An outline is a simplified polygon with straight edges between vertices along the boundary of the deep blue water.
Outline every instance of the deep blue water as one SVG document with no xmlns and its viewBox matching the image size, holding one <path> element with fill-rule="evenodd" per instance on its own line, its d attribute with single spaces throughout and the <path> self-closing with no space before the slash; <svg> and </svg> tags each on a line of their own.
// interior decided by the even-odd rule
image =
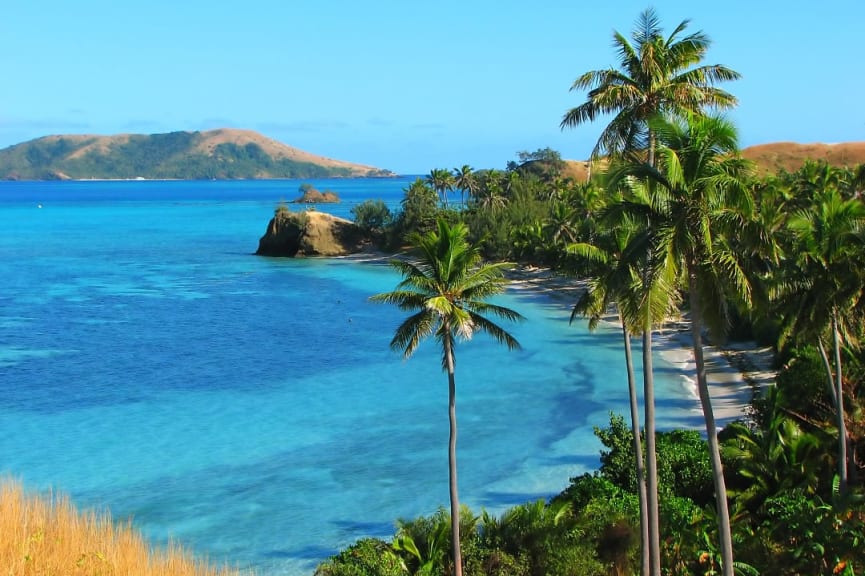
<svg viewBox="0 0 865 576">
<path fill-rule="evenodd" d="M 389 341 L 402 316 L 396 308 L 367 302 L 370 295 L 392 289 L 399 279 L 386 266 L 342 260 L 288 260 L 252 256 L 278 201 L 297 197 L 299 181 L 235 182 L 102 182 L 0 183 L 0 472 L 22 480 L 26 488 L 65 491 L 79 507 L 108 508 L 115 518 L 129 519 L 157 543 L 172 537 L 198 553 L 268 575 L 310 573 L 318 561 L 362 536 L 392 536 L 394 519 L 432 513 L 447 502 L 447 384 L 434 343 L 427 343 L 407 362 L 388 348 Z M 626 391 L 618 333 L 606 329 L 590 335 L 583 324 L 568 325 L 569 304 L 515 289 L 498 300 L 522 313 L 528 320 L 510 327 L 525 348 L 512 353 L 480 336 L 457 348 L 460 490 L 465 504 L 493 511 L 560 491 L 572 476 L 597 467 L 599 446 L 591 426 L 606 424 L 609 411 L 626 412 Z M 344 203 L 318 207 L 346 217 L 352 205 L 377 197 L 396 207 L 410 178 L 399 179 L 311 181 L 319 188 L 337 191 Z M 658 360 L 659 410 L 669 423 L 692 418 L 696 402 L 682 391 L 681 377 Z"/>
</svg>

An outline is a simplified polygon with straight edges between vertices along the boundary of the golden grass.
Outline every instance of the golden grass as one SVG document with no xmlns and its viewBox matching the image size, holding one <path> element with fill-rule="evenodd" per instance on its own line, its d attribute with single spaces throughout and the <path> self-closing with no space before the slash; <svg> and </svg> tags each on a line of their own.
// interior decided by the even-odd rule
<svg viewBox="0 0 865 576">
<path fill-rule="evenodd" d="M 27 494 L 18 482 L 0 479 L 0 576 L 237 576 L 240 572 L 226 568 L 216 569 L 197 559 L 175 544 L 163 550 L 150 546 L 128 522 L 117 524 L 113 523 L 108 513 L 78 512 L 68 498 L 54 494 L 46 498 Z"/>
</svg>

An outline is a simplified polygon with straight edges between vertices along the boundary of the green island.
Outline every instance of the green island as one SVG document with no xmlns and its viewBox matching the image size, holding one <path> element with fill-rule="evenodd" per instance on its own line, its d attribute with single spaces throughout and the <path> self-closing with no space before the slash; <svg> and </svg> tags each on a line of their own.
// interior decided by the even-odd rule
<svg viewBox="0 0 865 576">
<path fill-rule="evenodd" d="M 180 131 L 162 134 L 131 134 L 110 136 L 72 135 L 47 136 L 0 150 L 0 180 L 66 180 L 70 179 L 171 180 L 278 179 L 365 177 L 390 177 L 395 175 L 389 170 L 320 157 L 272 140 L 254 132 L 245 130 L 221 129 L 199 132 Z"/>
<path fill-rule="evenodd" d="M 640 14 L 633 36 L 614 35 L 618 67 L 585 72 L 572 87 L 587 94 L 584 102 L 565 112 L 560 125 L 566 129 L 609 116 L 586 174 L 575 178 L 557 152 L 547 149 L 520 153 L 507 170 L 435 169 L 409 186 L 395 214 L 379 199 L 353 207 L 355 222 L 384 254 L 401 254 L 391 262 L 404 278 L 392 291 L 374 296 L 374 301 L 399 307 L 406 314 L 390 345 L 408 358 L 421 340 L 434 338 L 443 356 L 430 370 L 443 370 L 450 393 L 450 506 L 414 519 L 397 519 L 392 539 L 363 538 L 317 566 L 317 576 L 735 575 L 865 574 L 865 354 L 859 345 L 865 332 L 865 164 L 836 165 L 822 160 L 768 172 L 741 155 L 735 126 L 719 112 L 735 106 L 736 98 L 716 85 L 739 77 L 735 70 L 701 63 L 710 41 L 702 32 L 686 33 L 687 20 L 666 36 L 653 10 Z M 608 426 L 594 430 L 604 447 L 598 471 L 571 478 L 569 487 L 551 499 L 519 504 L 498 516 L 461 506 L 456 481 L 456 360 L 461 340 L 484 331 L 508 349 L 520 346 L 506 330 L 520 315 L 487 300 L 505 288 L 515 263 L 551 270 L 554 290 L 576 285 L 572 317 L 615 323 L 622 330 L 622 361 L 630 369 L 621 391 L 632 399 L 628 416 L 611 414 Z M 651 351 L 653 334 L 674 322 L 685 329 L 692 345 L 705 430 L 656 431 Z M 775 375 L 770 385 L 757 389 L 741 420 L 717 429 L 703 354 L 708 343 L 746 342 L 773 350 Z M 640 339 L 645 361 L 633 362 L 631 340 Z M 217 574 L 195 566 L 171 574 Z M 101 566 L 99 557 L 83 556 L 86 566 Z"/>
</svg>

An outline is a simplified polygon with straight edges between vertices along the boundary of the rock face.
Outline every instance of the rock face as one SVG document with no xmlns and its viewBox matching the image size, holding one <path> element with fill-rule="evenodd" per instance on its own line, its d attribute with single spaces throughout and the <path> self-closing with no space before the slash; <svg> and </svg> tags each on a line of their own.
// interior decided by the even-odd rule
<svg viewBox="0 0 865 576">
<path fill-rule="evenodd" d="M 354 222 L 325 213 L 315 211 L 293 212 L 281 208 L 269 222 L 265 235 L 261 237 L 256 255 L 297 257 L 310 256 L 339 256 L 360 252 L 370 244 L 366 235 Z"/>
<path fill-rule="evenodd" d="M 310 204 L 329 203 L 339 203 L 340 199 L 337 194 L 331 191 L 326 191 L 322 192 L 314 188 L 310 188 L 303 192 L 302 196 L 292 201 L 292 203 Z"/>
</svg>

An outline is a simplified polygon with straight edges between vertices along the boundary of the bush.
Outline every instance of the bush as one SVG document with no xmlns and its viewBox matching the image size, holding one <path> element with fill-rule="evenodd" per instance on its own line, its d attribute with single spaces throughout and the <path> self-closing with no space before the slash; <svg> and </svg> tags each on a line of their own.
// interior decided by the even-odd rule
<svg viewBox="0 0 865 576">
<path fill-rule="evenodd" d="M 393 216 L 390 210 L 382 200 L 366 200 L 356 206 L 352 207 L 351 212 L 357 225 L 367 232 L 376 232 L 382 230 L 393 221 Z"/>
<path fill-rule="evenodd" d="M 698 432 L 693 430 L 675 430 L 668 432 L 656 432 L 659 493 L 687 498 L 702 506 L 714 501 L 711 469 L 707 445 Z M 595 434 L 607 449 L 601 452 L 600 475 L 616 486 L 635 494 L 637 487 L 633 451 L 633 436 L 630 428 L 621 415 L 611 415 L 609 428 L 595 428 Z"/>
<path fill-rule="evenodd" d="M 381 540 L 372 538 L 366 538 L 359 541 L 319 565 L 315 572 L 316 576 L 408 576 L 408 571 L 402 561 L 393 551 L 389 544 Z"/>
</svg>

